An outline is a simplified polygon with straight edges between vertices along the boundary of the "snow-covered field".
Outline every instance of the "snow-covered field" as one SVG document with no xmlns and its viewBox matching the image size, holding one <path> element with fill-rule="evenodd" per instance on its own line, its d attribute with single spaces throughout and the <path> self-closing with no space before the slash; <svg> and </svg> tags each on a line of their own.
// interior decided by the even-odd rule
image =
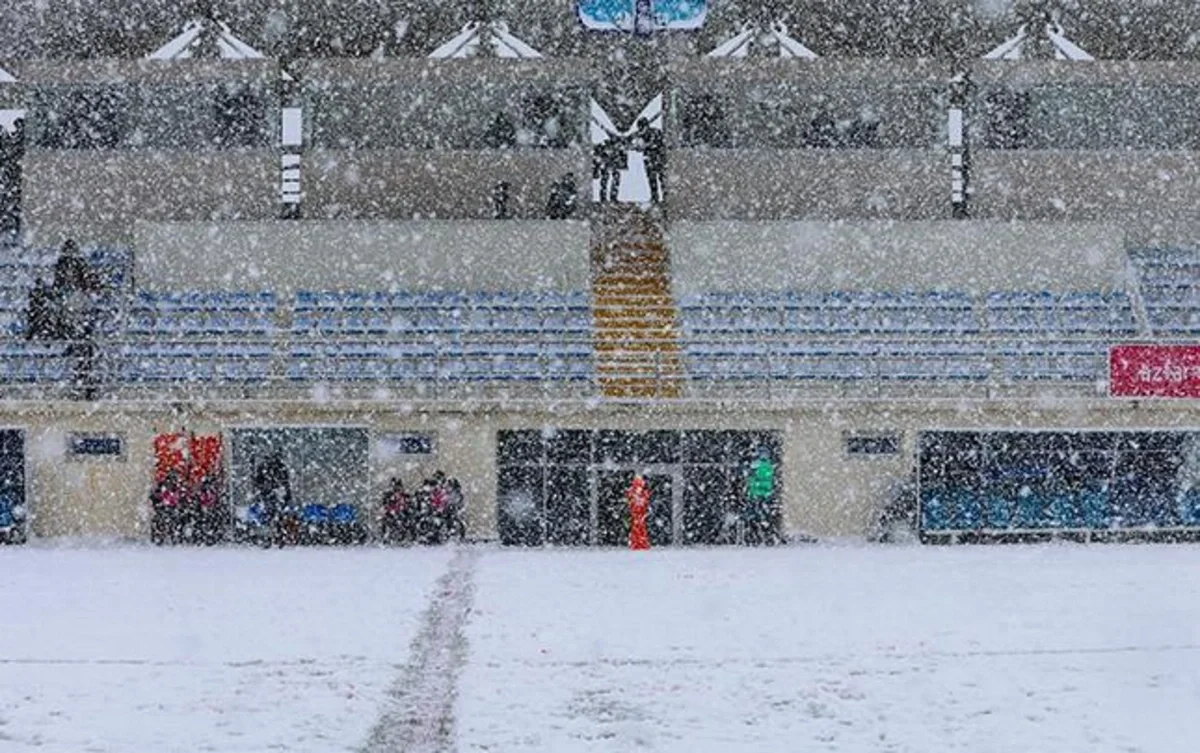
<svg viewBox="0 0 1200 753">
<path fill-rule="evenodd" d="M 0 751 L 46 750 L 55 753 L 205 751 L 343 751 L 365 739 L 386 691 L 404 663 L 434 582 L 450 560 L 448 551 L 193 549 L 66 549 L 0 548 Z"/>
<path fill-rule="evenodd" d="M 513 551 L 485 548 L 471 567 L 473 605 L 464 627 L 468 655 L 455 689 L 453 736 L 459 751 L 930 751 L 1188 752 L 1200 736 L 1200 546 L 1063 546 L 959 548 L 812 546 L 765 550 Z M 147 548 L 64 549 L 44 546 L 0 550 L 0 751 L 339 751 L 365 746 L 431 600 L 446 599 L 433 585 L 451 564 L 449 550 L 162 550 Z"/>
</svg>

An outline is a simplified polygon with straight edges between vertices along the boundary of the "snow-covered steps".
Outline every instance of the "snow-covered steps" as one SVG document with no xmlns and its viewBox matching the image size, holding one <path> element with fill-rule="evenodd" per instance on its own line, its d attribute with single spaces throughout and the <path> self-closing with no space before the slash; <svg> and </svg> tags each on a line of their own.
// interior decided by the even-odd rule
<svg viewBox="0 0 1200 753">
<path fill-rule="evenodd" d="M 679 313 L 672 293 L 669 253 L 656 220 L 648 213 L 636 207 L 612 206 L 602 215 L 595 230 L 592 256 L 594 335 L 597 372 L 603 396 L 614 398 L 672 398 L 681 396 L 684 376 L 679 337 Z"/>
</svg>

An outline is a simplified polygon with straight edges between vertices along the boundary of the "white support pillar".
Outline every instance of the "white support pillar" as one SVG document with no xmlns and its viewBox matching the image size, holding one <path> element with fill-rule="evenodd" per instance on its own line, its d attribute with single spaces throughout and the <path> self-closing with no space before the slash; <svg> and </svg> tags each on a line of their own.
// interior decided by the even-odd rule
<svg viewBox="0 0 1200 753">
<path fill-rule="evenodd" d="M 299 218 L 302 199 L 301 176 L 301 151 L 303 144 L 303 108 L 296 106 L 286 106 L 281 109 L 281 145 L 282 149 L 280 190 L 281 216 L 286 219 Z"/>
<path fill-rule="evenodd" d="M 950 192 L 952 217 L 960 219 L 969 217 L 970 205 L 970 166 L 967 130 L 968 123 L 967 112 L 970 84 L 966 73 L 957 75 L 950 83 L 949 96 L 950 105 L 947 114 L 947 149 L 950 160 L 951 183 Z"/>
</svg>

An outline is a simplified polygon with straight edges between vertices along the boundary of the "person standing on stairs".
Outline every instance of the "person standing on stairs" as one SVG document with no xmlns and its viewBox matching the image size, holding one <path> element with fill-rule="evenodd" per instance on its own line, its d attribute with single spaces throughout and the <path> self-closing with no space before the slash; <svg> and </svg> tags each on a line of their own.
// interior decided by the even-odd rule
<svg viewBox="0 0 1200 753">
<path fill-rule="evenodd" d="M 663 185 L 666 162 L 665 140 L 661 129 L 651 127 L 649 121 L 645 118 L 638 118 L 635 136 L 635 141 L 643 153 L 651 203 L 662 203 L 664 191 Z"/>
<path fill-rule="evenodd" d="M 595 147 L 594 168 L 595 175 L 599 180 L 599 202 L 604 203 L 614 203 L 618 201 L 621 178 L 620 172 L 627 168 L 627 161 L 628 157 L 623 139 L 614 134 L 610 134 L 608 138 Z"/>
</svg>

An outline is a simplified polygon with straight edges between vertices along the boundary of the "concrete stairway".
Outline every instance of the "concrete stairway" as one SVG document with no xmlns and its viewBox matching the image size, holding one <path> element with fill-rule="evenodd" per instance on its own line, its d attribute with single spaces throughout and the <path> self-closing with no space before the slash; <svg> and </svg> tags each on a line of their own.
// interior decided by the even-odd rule
<svg viewBox="0 0 1200 753">
<path fill-rule="evenodd" d="M 679 318 L 672 292 L 669 256 L 658 221 L 647 211 L 627 205 L 608 205 L 598 214 L 593 227 L 592 259 L 594 326 L 596 366 L 603 395 L 612 398 L 677 398 L 682 394 L 684 372 L 679 341 Z"/>
</svg>

